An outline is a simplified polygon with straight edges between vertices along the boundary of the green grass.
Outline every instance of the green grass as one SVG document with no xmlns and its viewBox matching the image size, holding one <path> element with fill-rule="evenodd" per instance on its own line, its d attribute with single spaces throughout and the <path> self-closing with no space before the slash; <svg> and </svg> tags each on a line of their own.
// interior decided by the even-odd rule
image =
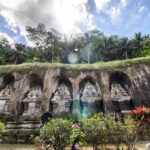
<svg viewBox="0 0 150 150">
<path fill-rule="evenodd" d="M 31 63 L 27 63 L 16 65 L 11 64 L 9 65 L 1 65 L 0 68 L 0 75 L 4 75 L 2 74 L 17 72 L 21 74 L 28 73 L 37 73 L 40 75 L 44 74 L 47 69 L 50 68 L 61 68 L 66 72 L 69 74 L 71 74 L 76 71 L 85 70 L 103 70 L 112 71 L 112 70 L 121 68 L 134 66 L 139 64 L 143 64 L 150 65 L 150 56 L 146 56 L 148 57 L 133 58 L 135 59 L 122 60 L 106 62 L 99 62 L 92 64 L 71 64 L 51 63 L 41 63 L 35 62 Z"/>
</svg>

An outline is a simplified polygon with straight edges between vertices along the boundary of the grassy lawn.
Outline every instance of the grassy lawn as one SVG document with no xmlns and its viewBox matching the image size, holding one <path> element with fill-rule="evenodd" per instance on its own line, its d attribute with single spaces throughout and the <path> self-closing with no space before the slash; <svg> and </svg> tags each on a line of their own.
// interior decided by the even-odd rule
<svg viewBox="0 0 150 150">
<path fill-rule="evenodd" d="M 16 72 L 25 73 L 30 71 L 34 72 L 38 72 L 39 74 L 39 70 L 38 69 L 45 71 L 46 70 L 49 68 L 61 68 L 66 70 L 78 70 L 85 69 L 107 70 L 111 70 L 119 68 L 130 67 L 139 64 L 145 64 L 150 65 L 150 56 L 146 56 L 148 57 L 134 58 L 135 59 L 122 60 L 106 62 L 99 62 L 92 64 L 69 64 L 53 63 L 38 63 L 40 62 L 27 63 L 16 65 L 11 65 L 13 64 L 7 65 L 1 65 L 0 68 L 0 75 L 7 73 Z"/>
</svg>

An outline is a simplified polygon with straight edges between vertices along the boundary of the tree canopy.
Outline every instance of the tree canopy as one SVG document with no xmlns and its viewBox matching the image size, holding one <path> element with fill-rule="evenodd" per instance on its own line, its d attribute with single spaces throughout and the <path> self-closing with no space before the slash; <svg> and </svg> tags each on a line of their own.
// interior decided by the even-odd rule
<svg viewBox="0 0 150 150">
<path fill-rule="evenodd" d="M 16 43 L 13 47 L 9 44 L 7 39 L 0 37 L 0 64 L 16 64 L 26 62 L 38 61 L 39 62 L 54 62 L 69 63 L 68 58 L 70 53 L 77 55 L 78 59 L 78 63 L 92 63 L 100 61 L 106 61 L 117 60 L 128 59 L 150 55 L 150 35 L 142 35 L 142 32 L 137 33 L 130 39 L 126 37 L 120 37 L 116 35 L 107 36 L 102 32 L 98 30 L 94 30 L 76 34 L 69 37 L 61 34 L 54 29 L 47 29 L 45 25 L 40 23 L 36 27 L 26 26 L 26 30 L 28 34 L 28 38 L 35 46 L 30 46 L 24 45 L 20 43 Z"/>
</svg>

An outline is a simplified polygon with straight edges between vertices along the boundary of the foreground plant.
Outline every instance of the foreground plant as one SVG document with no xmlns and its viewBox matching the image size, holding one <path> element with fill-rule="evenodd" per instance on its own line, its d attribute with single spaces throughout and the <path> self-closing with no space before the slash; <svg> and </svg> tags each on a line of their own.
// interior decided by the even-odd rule
<svg viewBox="0 0 150 150">
<path fill-rule="evenodd" d="M 74 129 L 73 127 L 72 132 L 70 138 L 70 143 L 73 143 L 76 137 L 77 138 L 79 139 L 79 145 L 82 146 L 87 144 L 85 140 L 85 135 L 81 129 L 79 128 Z"/>
<path fill-rule="evenodd" d="M 71 121 L 66 119 L 56 118 L 57 119 L 53 119 L 49 120 L 49 122 L 45 124 L 42 128 L 40 132 L 40 136 L 43 142 L 44 144 L 45 142 L 45 147 L 47 147 L 47 149 L 53 148 L 55 150 L 61 150 L 59 149 L 63 150 L 69 143 L 71 132 L 72 127 L 71 125 Z"/>
<path fill-rule="evenodd" d="M 114 117 L 108 116 L 107 116 L 103 119 L 105 120 L 105 124 L 107 128 L 107 137 L 109 141 L 109 143 L 114 143 L 116 147 L 116 150 L 120 150 L 120 147 L 123 142 L 122 127 L 123 123 L 120 121 L 115 121 Z"/>
<path fill-rule="evenodd" d="M 0 135 L 4 130 L 5 132 L 5 124 L 1 122 L 0 123 Z"/>
<path fill-rule="evenodd" d="M 95 115 L 95 116 L 89 118 L 85 118 L 81 120 L 82 128 L 83 133 L 85 134 L 87 143 L 90 143 L 92 146 L 94 150 L 98 150 L 100 146 L 100 148 L 103 148 L 104 147 L 107 140 L 107 128 L 105 124 L 104 118 L 103 117 L 99 115 Z"/>
<path fill-rule="evenodd" d="M 120 129 L 124 142 L 126 145 L 128 149 L 129 150 L 133 150 L 135 149 L 135 145 L 137 140 L 137 127 L 134 123 L 134 120 L 130 117 L 128 117 L 124 119 L 124 123 L 123 123 L 121 127 L 120 125 Z"/>
<path fill-rule="evenodd" d="M 134 120 L 135 125 L 139 128 L 137 128 L 138 133 L 141 133 L 145 131 L 150 128 L 150 108 L 147 108 L 143 106 L 140 106 L 131 111 L 131 115 Z"/>
</svg>

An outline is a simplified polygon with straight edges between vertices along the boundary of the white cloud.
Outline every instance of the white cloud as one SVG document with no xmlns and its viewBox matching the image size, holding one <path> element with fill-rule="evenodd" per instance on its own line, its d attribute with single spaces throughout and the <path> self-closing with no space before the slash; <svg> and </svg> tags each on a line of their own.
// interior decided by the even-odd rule
<svg viewBox="0 0 150 150">
<path fill-rule="evenodd" d="M 74 32 L 80 32 L 80 27 L 79 29 L 78 24 L 82 24 L 86 22 L 87 24 L 87 28 L 92 25 L 93 21 L 88 21 L 90 16 L 87 11 L 86 6 L 88 0 L 34 0 L 30 1 L 24 0 L 14 0 L 16 1 L 8 0 L 0 0 L 0 15 L 4 17 L 8 25 L 12 31 L 17 32 L 17 26 L 20 30 L 20 34 L 26 36 L 26 32 L 25 27 L 28 26 L 35 26 L 39 23 L 43 23 L 49 28 L 54 28 L 61 32 L 63 32 L 67 34 L 70 34 Z M 107 0 L 105 1 L 109 1 L 111 0 Z"/>
<path fill-rule="evenodd" d="M 120 0 L 123 7 L 126 7 L 127 5 L 127 0 Z"/>
<path fill-rule="evenodd" d="M 119 15 L 120 17 L 121 12 L 119 7 L 112 7 L 110 13 L 111 18 L 114 19 L 116 19 Z"/>
<path fill-rule="evenodd" d="M 137 8 L 136 8 L 138 13 L 144 13 L 142 12 L 146 11 L 146 7 L 143 3 L 142 1 L 141 1 L 137 3 Z"/>
<path fill-rule="evenodd" d="M 109 19 L 110 17 L 112 22 L 118 18 L 120 16 L 121 12 L 121 6 L 119 5 L 114 5 L 116 4 L 111 0 L 94 0 L 97 8 L 100 12 L 98 13 L 101 13 L 101 10 L 107 17 L 108 15 Z M 120 0 L 120 3 L 118 4 L 122 3 L 121 4 L 124 8 L 127 3 L 127 0 Z"/>
<path fill-rule="evenodd" d="M 68 32 L 72 33 L 74 32 L 78 32 L 81 30 L 76 26 L 75 25 L 75 24 L 83 22 L 86 20 L 87 20 L 88 14 L 87 9 L 86 11 L 86 6 L 87 0 L 75 0 L 77 1 L 71 0 L 62 0 L 61 2 L 59 1 L 55 3 L 53 8 L 54 10 L 55 15 L 56 13 L 56 20 L 57 22 L 60 26 L 60 30 L 62 30 L 64 32 Z"/>
<path fill-rule="evenodd" d="M 145 6 L 143 5 L 142 5 L 138 8 L 138 12 L 141 13 L 146 10 Z"/>
<path fill-rule="evenodd" d="M 112 1 L 110 0 L 95 0 L 95 2 L 97 9 L 101 10 L 105 8 L 109 3 L 110 2 Z"/>
<path fill-rule="evenodd" d="M 2 45 L 9 44 L 11 47 L 12 48 L 14 49 L 15 47 L 15 43 L 13 39 L 14 38 L 11 38 L 8 34 L 1 32 L 0 33 L 0 43 L 4 44 Z M 5 42 L 5 40 L 6 40 L 6 41 Z"/>
<path fill-rule="evenodd" d="M 3 39 L 6 39 L 9 44 L 14 44 L 14 41 L 13 40 L 8 34 L 0 32 L 0 40 L 2 43 Z"/>
<path fill-rule="evenodd" d="M 87 30 L 92 30 L 96 29 L 96 25 L 92 22 L 94 22 L 93 19 L 93 15 L 91 14 L 89 15 L 88 16 L 88 17 L 85 23 L 86 25 L 87 23 Z"/>
</svg>

